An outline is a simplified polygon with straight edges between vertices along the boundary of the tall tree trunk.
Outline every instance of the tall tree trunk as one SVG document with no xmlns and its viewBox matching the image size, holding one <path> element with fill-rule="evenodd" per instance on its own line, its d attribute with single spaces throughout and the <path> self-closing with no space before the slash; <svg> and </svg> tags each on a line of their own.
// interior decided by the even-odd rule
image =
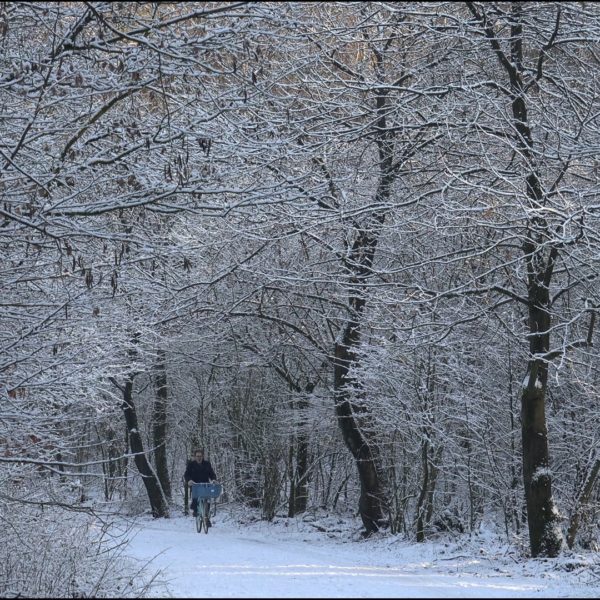
<svg viewBox="0 0 600 600">
<path fill-rule="evenodd" d="M 298 435 L 296 454 L 295 501 L 294 513 L 297 514 L 305 512 L 307 508 L 308 498 L 308 451 L 309 445 L 307 436 L 304 432 Z"/>
<path fill-rule="evenodd" d="M 288 516 L 293 517 L 306 511 L 308 499 L 308 439 L 305 433 L 301 433 L 290 440 L 290 469 L 291 473 L 289 502 L 288 507 Z"/>
<path fill-rule="evenodd" d="M 126 379 L 124 386 L 119 385 L 113 377 L 111 380 L 123 393 L 123 400 L 122 407 L 129 436 L 129 442 L 131 450 L 134 455 L 134 461 L 141 476 L 147 492 L 151 508 L 152 514 L 155 518 L 164 517 L 169 517 L 169 508 L 164 496 L 157 476 L 147 459 L 144 449 L 141 435 L 139 429 L 137 414 L 135 405 L 133 399 L 133 384 L 134 376 L 132 375 Z"/>
<path fill-rule="evenodd" d="M 512 2 L 511 9 L 510 56 L 505 53 L 492 23 L 471 1 L 466 5 L 482 26 L 483 31 L 509 80 L 515 146 L 524 162 L 527 206 L 533 214 L 527 221 L 527 229 L 522 249 L 527 269 L 527 298 L 530 357 L 521 396 L 521 413 L 523 474 L 531 552 L 532 556 L 557 556 L 562 544 L 562 536 L 556 522 L 558 517 L 552 495 L 545 407 L 548 372 L 548 355 L 550 343 L 550 286 L 555 262 L 558 256 L 557 247 L 548 241 L 553 239 L 549 225 L 539 211 L 545 204 L 546 199 L 534 150 L 533 136 L 530 128 L 523 65 L 523 5 L 519 2 Z M 543 66 L 540 61 L 538 71 Z"/>
<path fill-rule="evenodd" d="M 290 473 L 290 490 L 288 506 L 288 516 L 292 517 L 306 511 L 308 500 L 308 487 L 309 477 L 308 468 L 309 440 L 306 431 L 307 424 L 304 414 L 309 405 L 307 398 L 314 390 L 316 382 L 309 382 L 303 389 L 299 383 L 293 379 L 283 360 L 283 368 L 276 369 L 288 383 L 292 391 L 300 395 L 300 399 L 290 401 L 290 409 L 294 415 L 294 423 L 298 433 L 291 435 L 290 442 L 289 469 Z M 300 416 L 297 415 L 300 410 Z"/>
<path fill-rule="evenodd" d="M 416 536 L 417 542 L 423 542 L 425 539 L 425 507 L 424 509 L 425 500 L 429 486 L 429 466 L 428 445 L 428 441 L 424 440 L 422 443 L 421 452 L 422 456 L 423 480 L 421 491 L 418 498 L 416 508 L 417 519 L 416 520 Z"/>
<path fill-rule="evenodd" d="M 171 487 L 167 459 L 167 449 L 166 445 L 167 429 L 167 416 L 168 392 L 164 350 L 160 349 L 158 352 L 158 361 L 156 365 L 156 376 L 155 380 L 156 392 L 155 400 L 153 408 L 152 425 L 154 452 L 156 471 L 162 489 L 167 501 L 171 501 Z"/>
<path fill-rule="evenodd" d="M 523 250 L 527 268 L 527 294 L 530 358 L 521 397 L 521 417 L 524 485 L 532 556 L 558 556 L 562 543 L 562 536 L 557 525 L 558 514 L 554 505 L 549 464 L 549 452 L 545 408 L 548 373 L 548 353 L 550 349 L 550 286 L 558 251 L 554 245 L 547 251 L 547 240 L 550 234 L 547 222 L 541 217 L 532 217 L 523 246 Z M 528 111 L 525 103 L 521 72 L 522 51 L 521 42 L 522 30 L 520 8 L 513 4 L 515 23 L 512 27 L 513 41 L 513 60 L 516 67 L 512 81 L 515 94 L 512 104 L 513 114 L 518 144 L 531 169 L 526 181 L 526 192 L 531 208 L 536 209 L 543 205 L 545 200 L 540 177 L 534 166 L 532 135 L 528 123 Z"/>
<path fill-rule="evenodd" d="M 123 479 L 123 499 L 127 499 L 128 489 L 128 483 L 129 463 L 130 441 L 129 430 L 126 423 L 125 425 L 124 446 L 124 455 L 122 463 L 122 470 L 121 475 Z"/>
<path fill-rule="evenodd" d="M 531 552 L 533 556 L 558 556 L 562 542 L 562 537 L 557 524 L 558 515 L 554 505 L 552 494 L 551 476 L 549 468 L 549 452 L 545 410 L 545 402 L 548 374 L 548 364 L 546 360 L 534 357 L 549 352 L 549 336 L 550 320 L 548 287 L 537 285 L 534 276 L 530 279 L 529 300 L 529 321 L 531 358 L 528 364 L 527 374 L 523 387 L 521 401 L 521 416 L 523 459 L 523 474 Z"/>
</svg>

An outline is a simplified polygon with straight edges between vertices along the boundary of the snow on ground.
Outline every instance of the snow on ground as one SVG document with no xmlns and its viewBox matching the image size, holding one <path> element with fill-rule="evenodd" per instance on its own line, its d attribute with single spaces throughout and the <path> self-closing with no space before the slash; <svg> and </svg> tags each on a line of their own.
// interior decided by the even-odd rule
<svg viewBox="0 0 600 600">
<path fill-rule="evenodd" d="M 600 597 L 600 567 L 590 556 L 573 555 L 552 561 L 519 559 L 513 550 L 490 534 L 479 535 L 470 540 L 465 535 L 450 541 L 410 543 L 397 536 L 379 534 L 366 541 L 359 536 L 359 521 L 325 516 L 312 520 L 278 518 L 272 523 L 257 521 L 242 523 L 238 517 L 219 511 L 208 534 L 197 533 L 192 517 L 176 516 L 167 520 L 154 520 L 148 516 L 137 518 L 126 554 L 141 562 L 151 561 L 151 568 L 160 570 L 151 597 L 252 598 L 409 598 L 467 598 Z"/>
</svg>

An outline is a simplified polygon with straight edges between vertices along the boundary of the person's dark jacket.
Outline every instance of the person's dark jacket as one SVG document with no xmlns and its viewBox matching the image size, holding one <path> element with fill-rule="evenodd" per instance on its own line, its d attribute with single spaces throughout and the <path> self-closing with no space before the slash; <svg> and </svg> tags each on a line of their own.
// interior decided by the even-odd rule
<svg viewBox="0 0 600 600">
<path fill-rule="evenodd" d="M 196 483 L 208 483 L 212 480 L 216 480 L 217 479 L 211 464 L 207 459 L 199 463 L 193 459 L 188 464 L 184 474 L 184 478 L 187 484 L 190 480 Z"/>
</svg>

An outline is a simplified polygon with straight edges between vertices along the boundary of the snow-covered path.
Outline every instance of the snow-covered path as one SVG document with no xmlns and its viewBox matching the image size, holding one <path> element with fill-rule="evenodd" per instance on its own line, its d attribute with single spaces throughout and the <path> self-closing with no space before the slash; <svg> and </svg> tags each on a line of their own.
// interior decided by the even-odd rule
<svg viewBox="0 0 600 600">
<path fill-rule="evenodd" d="M 152 566 L 161 569 L 167 587 L 155 588 L 155 595 L 177 597 L 263 598 L 408 597 L 417 598 L 520 597 L 599 597 L 600 588 L 593 586 L 575 586 L 559 573 L 552 577 L 543 571 L 525 576 L 522 569 L 515 573 L 506 563 L 487 558 L 447 555 L 442 547 L 398 543 L 393 539 L 363 542 L 329 538 L 322 533 L 260 523 L 243 527 L 230 520 L 216 518 L 208 535 L 196 533 L 192 518 L 176 517 L 168 520 L 154 521 L 149 518 L 141 519 L 135 529 L 137 533 L 130 543 L 127 554 L 143 561 L 153 558 Z"/>
</svg>

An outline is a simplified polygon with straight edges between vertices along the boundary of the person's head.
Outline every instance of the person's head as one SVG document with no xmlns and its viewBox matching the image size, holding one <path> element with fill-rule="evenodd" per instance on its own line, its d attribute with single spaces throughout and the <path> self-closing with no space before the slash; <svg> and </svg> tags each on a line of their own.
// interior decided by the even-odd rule
<svg viewBox="0 0 600 600">
<path fill-rule="evenodd" d="M 194 458 L 196 461 L 197 462 L 202 462 L 204 458 L 204 451 L 201 449 L 196 449 L 194 452 Z"/>
</svg>

